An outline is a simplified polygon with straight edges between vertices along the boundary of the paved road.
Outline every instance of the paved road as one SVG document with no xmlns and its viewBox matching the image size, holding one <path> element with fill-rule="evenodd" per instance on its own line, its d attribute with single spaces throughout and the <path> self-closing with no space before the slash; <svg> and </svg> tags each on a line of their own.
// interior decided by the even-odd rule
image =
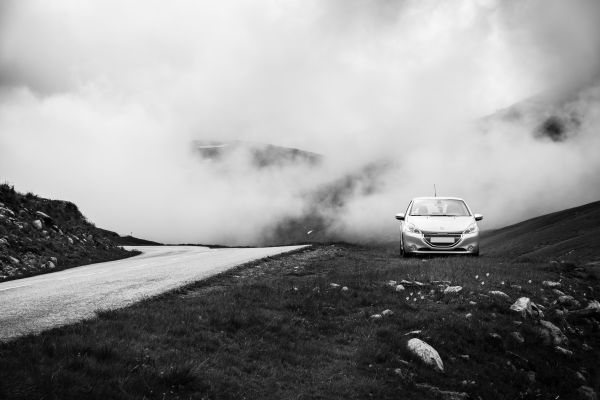
<svg viewBox="0 0 600 400">
<path fill-rule="evenodd" d="M 71 323 L 94 316 L 95 311 L 122 307 L 148 296 L 155 295 L 210 276 L 246 262 L 295 250 L 304 246 L 296 246 L 265 248 L 210 249 L 206 247 L 182 246 L 134 246 L 144 254 L 123 260 L 88 265 L 48 274 L 0 283 L 0 342 L 28 333 L 37 332 L 57 326 Z"/>
</svg>

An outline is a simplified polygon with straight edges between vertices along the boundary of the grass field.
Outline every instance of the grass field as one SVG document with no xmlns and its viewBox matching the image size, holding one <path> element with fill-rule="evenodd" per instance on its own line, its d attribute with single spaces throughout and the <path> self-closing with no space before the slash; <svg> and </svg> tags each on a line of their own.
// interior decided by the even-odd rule
<svg viewBox="0 0 600 400">
<path fill-rule="evenodd" d="M 177 291 L 117 311 L 99 312 L 95 319 L 0 345 L 0 398 L 13 399 L 168 399 L 344 399 L 527 398 L 536 399 L 577 398 L 577 389 L 584 384 L 597 390 L 600 382 L 600 334 L 597 320 L 588 318 L 570 323 L 553 310 L 562 308 L 553 303 L 557 296 L 541 284 L 545 280 L 561 280 L 561 289 L 585 305 L 589 299 L 597 297 L 600 287 L 595 267 L 543 262 L 515 263 L 502 258 L 455 258 L 399 259 L 393 249 L 324 244 L 301 252 L 249 264 Z M 523 295 L 546 307 L 545 318 L 560 327 L 568 337 L 571 356 L 562 355 L 540 340 L 535 320 L 523 319 L 509 311 L 510 302 L 489 296 L 489 290 L 502 290 L 514 300 Z M 436 348 L 445 364 L 445 373 L 436 372 L 416 360 L 406 351 L 406 342 L 415 336 Z M 424 286 L 405 286 L 405 291 L 396 291 L 388 281 L 419 280 Z M 442 280 L 464 287 L 458 294 L 444 294 Z M 520 332 L 526 342 L 521 345 L 509 339 L 511 332 Z M 378 319 L 370 318 L 388 308 L 394 314 Z"/>
</svg>

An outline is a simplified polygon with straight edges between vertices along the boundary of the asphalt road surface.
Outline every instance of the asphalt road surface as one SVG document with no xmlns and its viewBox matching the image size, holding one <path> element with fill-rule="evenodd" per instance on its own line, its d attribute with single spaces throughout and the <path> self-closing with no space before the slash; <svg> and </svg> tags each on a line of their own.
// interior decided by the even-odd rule
<svg viewBox="0 0 600 400">
<path fill-rule="evenodd" d="M 213 275 L 247 262 L 295 250 L 305 246 L 295 246 L 264 248 L 241 248 L 211 249 L 206 247 L 186 246 L 132 246 L 144 254 L 123 260 L 88 265 L 48 274 L 0 283 L 0 341 L 4 341 L 29 333 L 35 333 L 54 327 L 71 323 L 94 316 L 96 311 L 123 307 L 148 296 L 155 295 Z"/>
</svg>

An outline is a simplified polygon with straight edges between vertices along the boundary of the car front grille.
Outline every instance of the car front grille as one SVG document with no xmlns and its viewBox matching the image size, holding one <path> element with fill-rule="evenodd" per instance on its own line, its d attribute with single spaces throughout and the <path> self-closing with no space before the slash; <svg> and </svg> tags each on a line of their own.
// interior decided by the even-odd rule
<svg viewBox="0 0 600 400">
<path fill-rule="evenodd" d="M 455 245 L 460 241 L 462 236 L 462 232 L 434 232 L 422 231 L 425 242 L 432 247 L 441 248 L 449 248 Z M 448 242 L 437 242 L 444 240 Z"/>
</svg>

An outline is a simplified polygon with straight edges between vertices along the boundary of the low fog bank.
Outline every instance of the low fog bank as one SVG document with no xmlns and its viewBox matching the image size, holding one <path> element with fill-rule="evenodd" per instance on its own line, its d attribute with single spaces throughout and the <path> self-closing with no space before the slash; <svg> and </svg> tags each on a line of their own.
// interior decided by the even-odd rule
<svg viewBox="0 0 600 400">
<path fill-rule="evenodd" d="M 267 244 L 316 240 L 386 242 L 398 236 L 394 213 L 403 212 L 412 196 L 432 195 L 435 183 L 439 194 L 464 197 L 474 211 L 486 215 L 482 229 L 496 228 L 535 216 L 600 199 L 600 14 L 600 5 L 594 1 L 533 1 L 517 5 L 496 1 L 462 2 L 406 1 L 259 1 L 251 6 L 237 0 L 200 5 L 186 0 L 164 4 L 109 1 L 95 4 L 67 1 L 48 3 L 33 0 L 8 2 L 0 8 L 0 178 L 14 184 L 17 189 L 74 201 L 97 226 L 153 240 L 172 243 Z M 197 148 L 236 142 L 218 157 L 208 157 Z"/>
</svg>

